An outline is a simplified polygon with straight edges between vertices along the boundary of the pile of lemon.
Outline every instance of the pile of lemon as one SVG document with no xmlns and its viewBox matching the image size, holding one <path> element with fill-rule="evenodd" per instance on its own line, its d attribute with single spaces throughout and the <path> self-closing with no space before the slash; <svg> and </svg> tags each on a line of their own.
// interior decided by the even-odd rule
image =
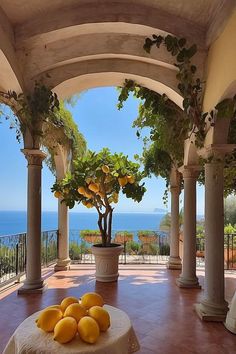
<svg viewBox="0 0 236 354">
<path fill-rule="evenodd" d="M 84 342 L 92 344 L 96 342 L 101 332 L 105 332 L 110 326 L 110 317 L 108 311 L 103 308 L 104 302 L 102 297 L 96 293 L 87 293 L 82 296 L 80 300 L 74 297 L 68 297 L 62 300 L 61 305 L 52 305 L 43 310 L 36 321 L 38 327 L 46 332 L 54 332 L 53 339 L 62 344 L 70 342 L 78 333 L 80 337 Z"/>
</svg>

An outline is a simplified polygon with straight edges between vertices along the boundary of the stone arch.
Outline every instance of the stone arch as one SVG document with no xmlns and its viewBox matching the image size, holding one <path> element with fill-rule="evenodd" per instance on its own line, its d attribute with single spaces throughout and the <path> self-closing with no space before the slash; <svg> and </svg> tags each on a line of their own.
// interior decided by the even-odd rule
<svg viewBox="0 0 236 354">
<path fill-rule="evenodd" d="M 91 60 L 91 61 L 75 63 L 53 69 L 47 72 L 48 75 L 45 75 L 45 83 L 47 84 L 57 92 L 61 98 L 69 96 L 76 92 L 82 91 L 93 87 L 106 86 L 113 86 L 122 85 L 125 79 L 131 79 L 144 86 L 160 93 L 166 93 L 169 98 L 182 108 L 182 98 L 177 91 L 177 82 L 175 74 L 175 71 L 165 67 L 159 66 L 153 64 L 140 62 L 128 59 L 123 59 L 109 59 Z"/>
<path fill-rule="evenodd" d="M 206 138 L 205 145 L 218 144 L 227 144 L 228 142 L 228 136 L 230 124 L 230 120 L 228 119 L 219 119 L 221 120 L 217 120 L 215 126 L 210 128 L 207 134 Z M 236 80 L 234 80 L 227 88 L 221 97 L 219 101 L 219 102 L 227 98 L 231 98 L 235 95 L 236 89 Z"/>
</svg>

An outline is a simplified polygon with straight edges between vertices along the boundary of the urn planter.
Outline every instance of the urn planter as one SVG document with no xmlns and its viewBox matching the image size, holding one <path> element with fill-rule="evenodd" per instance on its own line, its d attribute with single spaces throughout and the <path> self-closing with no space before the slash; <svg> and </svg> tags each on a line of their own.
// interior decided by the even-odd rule
<svg viewBox="0 0 236 354">
<path fill-rule="evenodd" d="M 91 248 L 92 253 L 95 257 L 96 273 L 95 272 L 96 279 L 97 281 L 104 282 L 112 282 L 117 281 L 119 275 L 118 270 L 119 260 L 119 256 L 122 252 L 123 250 L 123 246 L 118 244 L 111 244 L 111 246 L 107 247 L 102 247 L 101 243 L 96 245 L 93 245 Z"/>
</svg>

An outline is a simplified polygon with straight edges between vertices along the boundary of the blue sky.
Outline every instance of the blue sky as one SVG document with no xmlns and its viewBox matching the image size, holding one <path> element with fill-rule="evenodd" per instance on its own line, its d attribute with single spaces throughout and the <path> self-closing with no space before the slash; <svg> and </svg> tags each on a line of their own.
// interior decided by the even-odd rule
<svg viewBox="0 0 236 354">
<path fill-rule="evenodd" d="M 133 159 L 134 154 L 141 154 L 142 150 L 142 141 L 137 139 L 136 135 L 136 131 L 132 126 L 133 120 L 137 117 L 138 105 L 138 101 L 130 97 L 121 111 L 118 111 L 116 107 L 118 94 L 115 88 L 110 87 L 102 88 L 92 89 L 82 94 L 78 102 L 74 108 L 69 107 L 80 130 L 84 135 L 87 141 L 89 149 L 98 151 L 104 147 L 108 147 L 113 152 L 122 152 Z M 0 205 L 0 210 L 26 210 L 27 174 L 27 162 L 20 150 L 23 146 L 16 141 L 14 130 L 9 129 L 9 122 L 2 119 L 2 124 L 0 124 L 0 162 L 1 166 L 0 179 L 1 192 Z M 153 177 L 145 180 L 147 191 L 143 199 L 139 204 L 132 201 L 121 196 L 118 204 L 115 210 L 121 212 L 153 212 L 154 208 L 166 208 L 163 204 L 162 198 L 165 188 L 165 181 L 160 178 Z M 54 177 L 44 163 L 42 175 L 42 206 L 44 211 L 57 211 L 57 201 L 53 196 L 50 189 L 54 181 Z M 197 187 L 197 210 L 198 214 L 203 214 L 204 208 L 204 191 L 203 187 Z M 73 211 L 89 211 L 83 206 L 77 206 Z"/>
</svg>

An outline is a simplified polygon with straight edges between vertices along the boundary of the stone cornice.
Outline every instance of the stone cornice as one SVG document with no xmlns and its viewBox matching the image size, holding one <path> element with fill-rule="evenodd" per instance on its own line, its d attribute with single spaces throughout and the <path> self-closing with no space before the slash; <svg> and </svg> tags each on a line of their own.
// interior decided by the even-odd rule
<svg viewBox="0 0 236 354">
<path fill-rule="evenodd" d="M 199 165 L 184 165 L 179 168 L 179 172 L 182 174 L 184 179 L 187 178 L 197 178 L 201 169 L 201 166 Z"/>
<path fill-rule="evenodd" d="M 227 154 L 231 152 L 235 149 L 236 149 L 236 144 L 211 144 L 207 146 L 206 146 L 198 151 L 199 156 L 206 159 L 211 157 L 222 158 Z"/>
<path fill-rule="evenodd" d="M 40 150 L 36 149 L 21 149 L 21 150 L 28 162 L 28 166 L 31 165 L 42 166 L 42 161 L 46 158 L 47 154 Z"/>
</svg>

